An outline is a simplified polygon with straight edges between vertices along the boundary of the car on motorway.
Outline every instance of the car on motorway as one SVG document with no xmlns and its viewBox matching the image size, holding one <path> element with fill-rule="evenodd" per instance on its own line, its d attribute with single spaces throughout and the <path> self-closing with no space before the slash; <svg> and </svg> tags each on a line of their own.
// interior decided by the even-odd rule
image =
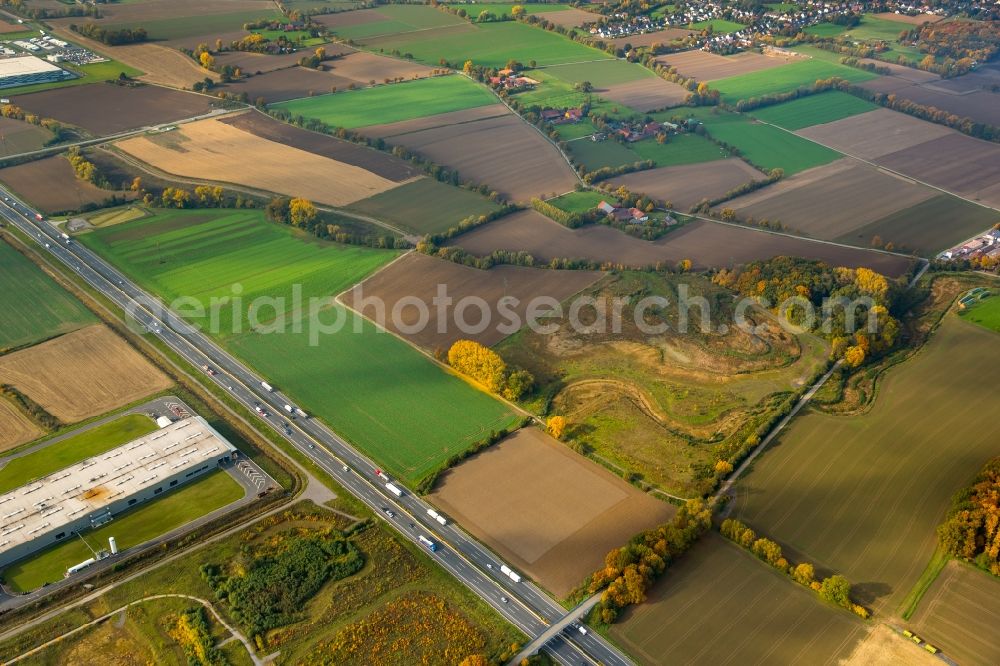
<svg viewBox="0 0 1000 666">
<path fill-rule="evenodd" d="M 509 599 L 505 596 L 501 596 L 500 599 L 501 602 L 505 604 L 508 603 Z"/>
<path fill-rule="evenodd" d="M 395 513 L 390 509 L 386 507 L 383 507 L 383 513 L 389 517 L 389 518 L 393 518 L 395 517 Z"/>
</svg>

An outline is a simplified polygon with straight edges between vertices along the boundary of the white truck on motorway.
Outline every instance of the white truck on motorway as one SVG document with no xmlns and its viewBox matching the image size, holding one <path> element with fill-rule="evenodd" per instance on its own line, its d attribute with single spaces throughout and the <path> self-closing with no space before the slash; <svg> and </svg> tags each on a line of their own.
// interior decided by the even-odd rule
<svg viewBox="0 0 1000 666">
<path fill-rule="evenodd" d="M 385 486 L 386 489 L 393 494 L 398 497 L 402 497 L 404 493 L 401 489 L 392 483 L 386 483 Z"/>
<path fill-rule="evenodd" d="M 273 392 L 274 388 L 270 384 L 265 381 L 261 381 L 261 387 L 265 389 L 265 390 L 269 392 Z"/>
<path fill-rule="evenodd" d="M 307 418 L 308 414 L 301 409 L 299 408 L 295 408 L 295 413 L 299 416 L 303 418 Z"/>
<path fill-rule="evenodd" d="M 502 564 L 500 568 L 501 572 L 512 580 L 513 582 L 518 583 L 521 581 L 521 576 L 516 572 L 511 569 L 506 565 Z"/>
<path fill-rule="evenodd" d="M 292 406 L 286 403 L 283 407 L 285 411 L 289 414 L 294 414 L 294 410 Z"/>
<path fill-rule="evenodd" d="M 431 516 L 435 521 L 442 525 L 447 525 L 447 519 L 441 515 L 433 509 L 428 509 L 427 514 Z"/>
</svg>

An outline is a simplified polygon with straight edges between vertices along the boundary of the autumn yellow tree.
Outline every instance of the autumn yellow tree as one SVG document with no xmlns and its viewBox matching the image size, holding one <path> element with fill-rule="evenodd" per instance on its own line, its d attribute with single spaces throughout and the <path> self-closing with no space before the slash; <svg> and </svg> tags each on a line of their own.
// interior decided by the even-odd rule
<svg viewBox="0 0 1000 666">
<path fill-rule="evenodd" d="M 557 415 L 548 418 L 546 423 L 547 429 L 550 435 L 557 439 L 561 439 L 564 434 L 567 423 L 565 417 Z"/>
<path fill-rule="evenodd" d="M 133 180 L 130 189 L 137 192 L 142 189 L 142 180 L 140 176 L 136 176 Z"/>
<path fill-rule="evenodd" d="M 844 353 L 844 361 L 851 367 L 858 367 L 863 364 L 866 356 L 864 347 L 860 345 L 855 345 L 847 348 Z"/>
<path fill-rule="evenodd" d="M 725 460 L 720 460 L 714 465 L 715 472 L 721 476 L 729 475 L 733 470 L 733 465 L 729 461 Z"/>
<path fill-rule="evenodd" d="M 199 61 L 202 67 L 208 69 L 212 69 L 215 64 L 215 58 L 207 51 L 203 51 L 199 57 Z"/>
<path fill-rule="evenodd" d="M 521 5 L 514 5 L 511 9 L 511 14 L 515 19 L 524 16 L 526 12 L 525 8 Z"/>
<path fill-rule="evenodd" d="M 498 392 L 503 388 L 506 371 L 506 364 L 500 356 L 491 350 L 477 342 L 469 340 L 457 340 L 450 348 L 448 354 L 448 362 L 453 368 L 483 384 L 491 391 Z"/>
<path fill-rule="evenodd" d="M 472 75 L 474 66 L 472 60 L 466 60 L 463 66 L 463 72 L 467 75 Z"/>
<path fill-rule="evenodd" d="M 316 220 L 318 213 L 314 204 L 307 199 L 301 198 L 292 198 L 289 203 L 289 219 L 292 225 L 299 227 L 308 227 Z"/>
</svg>

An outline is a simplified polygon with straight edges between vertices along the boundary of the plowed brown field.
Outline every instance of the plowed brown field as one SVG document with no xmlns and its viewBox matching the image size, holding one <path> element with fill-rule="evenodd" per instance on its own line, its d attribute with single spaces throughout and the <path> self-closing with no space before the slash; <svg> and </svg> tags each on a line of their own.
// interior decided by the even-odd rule
<svg viewBox="0 0 1000 666">
<path fill-rule="evenodd" d="M 642 530 L 666 521 L 675 513 L 675 507 L 652 498 L 534 428 L 526 428 L 445 473 L 431 500 L 476 536 L 495 549 L 512 567 L 529 575 L 559 597 L 564 597 L 589 574 L 600 566 L 606 553 Z"/>
<path fill-rule="evenodd" d="M 663 167 L 631 173 L 613 179 L 614 186 L 623 185 L 633 192 L 640 193 L 672 203 L 674 208 L 681 210 L 687 210 L 704 199 L 712 199 L 720 196 L 738 186 L 751 181 L 766 179 L 765 175 L 738 158 L 730 158 L 722 160 L 679 166 Z"/>
<path fill-rule="evenodd" d="M 689 95 L 689 91 L 678 84 L 657 77 L 653 78 L 645 78 L 630 82 L 611 85 L 600 90 L 600 95 L 641 112 L 653 111 L 683 104 Z"/>
<path fill-rule="evenodd" d="M 95 325 L 59 337 L 41 344 L 0 357 L 0 376 L 65 423 L 73 423 L 111 410 L 170 387 L 172 381 L 104 325 Z"/>
<path fill-rule="evenodd" d="M 795 133 L 848 155 L 870 160 L 953 133 L 949 128 L 931 123 L 888 109 L 878 109 L 828 123 L 810 126 Z"/>
<path fill-rule="evenodd" d="M 498 249 L 529 252 L 539 261 L 547 262 L 554 258 L 579 258 L 598 262 L 619 263 L 632 267 L 646 267 L 660 262 L 671 265 L 683 259 L 690 259 L 697 268 L 726 267 L 745 262 L 777 256 L 795 256 L 822 260 L 834 266 L 867 267 L 892 277 L 905 273 L 912 262 L 908 257 L 845 247 L 750 229 L 703 221 L 690 223 L 655 241 L 643 241 L 598 223 L 572 231 L 532 210 L 515 213 L 458 237 L 451 242 L 477 255 L 486 255 Z"/>
<path fill-rule="evenodd" d="M 802 59 L 786 56 L 769 56 L 751 52 L 745 52 L 729 56 L 724 56 L 700 50 L 692 50 L 656 57 L 657 61 L 665 65 L 675 67 L 679 73 L 700 81 L 711 81 L 750 73 L 781 66 Z"/>
<path fill-rule="evenodd" d="M 500 265 L 489 270 L 479 270 L 417 253 L 411 253 L 382 270 L 342 296 L 343 302 L 358 309 L 366 299 L 376 299 L 360 313 L 378 321 L 379 316 L 373 303 L 382 303 L 385 315 L 379 323 L 430 351 L 447 350 L 456 339 L 473 339 L 489 347 L 514 332 L 503 328 L 510 323 L 498 310 L 498 302 L 505 297 L 513 297 L 518 301 L 508 309 L 516 314 L 519 321 L 524 321 L 529 302 L 536 297 L 548 297 L 560 302 L 594 283 L 602 275 L 594 271 L 558 271 Z M 439 328 L 438 310 L 434 303 L 439 287 L 443 287 L 453 303 L 442 307 L 444 325 Z M 470 304 L 472 298 L 488 306 L 490 325 L 479 331 L 477 326 L 484 317 L 478 307 Z M 433 317 L 426 326 L 419 327 L 418 301 Z M 393 323 L 393 312 L 398 307 L 402 328 L 413 327 L 416 331 L 402 330 Z M 456 312 L 459 308 L 465 313 L 461 316 L 470 326 L 458 326 Z M 405 309 L 399 305 L 404 298 L 409 305 Z"/>
<path fill-rule="evenodd" d="M 71 166 L 65 156 L 58 155 L 0 169 L 0 182 L 2 182 L 47 214 L 76 210 L 87 204 L 101 204 L 108 198 L 115 195 L 135 198 L 135 192 L 118 192 L 100 189 L 88 182 L 76 178 Z"/>
<path fill-rule="evenodd" d="M 127 139 L 117 144 L 121 150 L 165 172 L 185 177 L 237 184 L 294 197 L 304 197 L 313 201 L 337 206 L 353 202 L 393 188 L 397 183 L 356 166 L 340 162 L 262 138 L 215 119 L 187 124 L 170 132 Z"/>
<path fill-rule="evenodd" d="M 505 115 L 459 124 L 441 125 L 432 117 L 417 122 L 434 124 L 431 128 L 408 132 L 405 126 L 409 121 L 398 123 L 402 129 L 385 125 L 379 126 L 376 131 L 382 135 L 389 134 L 388 143 L 404 146 L 439 164 L 454 168 L 459 172 L 460 177 L 478 183 L 485 183 L 511 201 L 526 201 L 533 197 L 549 197 L 552 193 L 561 194 L 571 190 L 578 180 L 557 149 L 537 131 L 515 115 L 507 113 Z"/>
</svg>

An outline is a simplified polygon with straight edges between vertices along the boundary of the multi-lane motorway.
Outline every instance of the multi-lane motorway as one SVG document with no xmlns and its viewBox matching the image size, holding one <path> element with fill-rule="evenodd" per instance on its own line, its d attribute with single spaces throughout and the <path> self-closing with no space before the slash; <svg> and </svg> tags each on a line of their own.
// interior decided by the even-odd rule
<svg viewBox="0 0 1000 666">
<path fill-rule="evenodd" d="M 532 639 L 566 616 L 566 610 L 528 580 L 516 583 L 499 571 L 502 561 L 454 524 L 441 525 L 426 513 L 431 506 L 405 489 L 400 498 L 387 491 L 384 480 L 375 475 L 378 466 L 314 418 L 289 418 L 283 406 L 296 404 L 278 390 L 267 391 L 261 383 L 266 381 L 219 347 L 205 335 L 184 323 L 177 315 L 87 248 L 66 239 L 35 211 L 1 188 L 0 214 L 113 303 L 127 312 L 142 329 L 154 335 L 196 368 L 208 365 L 217 373 L 210 377 L 251 411 L 260 405 L 270 426 L 411 541 L 427 548 L 418 538 L 422 535 L 438 544 L 432 558 Z M 604 664 L 611 666 L 625 666 L 633 662 L 594 632 L 581 633 L 573 624 L 547 643 L 544 647 L 558 662 L 569 665 Z"/>
</svg>

